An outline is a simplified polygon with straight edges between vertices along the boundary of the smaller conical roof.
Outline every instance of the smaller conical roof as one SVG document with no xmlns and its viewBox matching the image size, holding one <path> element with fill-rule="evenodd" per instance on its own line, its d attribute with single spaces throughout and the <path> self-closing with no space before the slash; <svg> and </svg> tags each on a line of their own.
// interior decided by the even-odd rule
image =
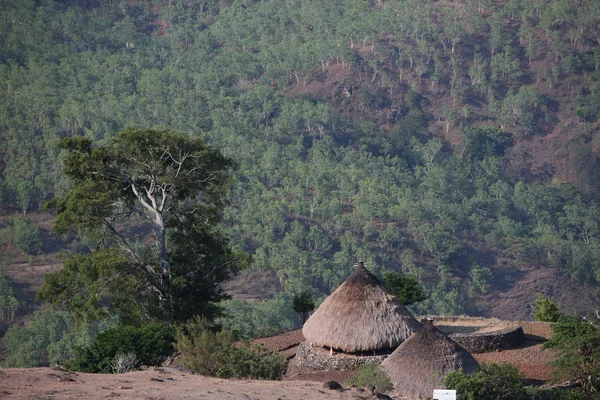
<svg viewBox="0 0 600 400">
<path fill-rule="evenodd" d="M 449 372 L 461 369 L 469 374 L 479 369 L 479 364 L 468 351 L 453 341 L 443 333 L 433 326 L 433 320 L 422 320 L 423 328 L 405 341 L 381 364 L 383 368 L 389 377 L 397 393 L 406 396 L 413 396 L 431 398 L 434 389 L 441 389 L 443 380 Z"/>
<path fill-rule="evenodd" d="M 395 296 L 391 295 L 371 273 L 359 261 L 351 274 L 320 306 L 306 322 L 303 328 L 303 334 L 307 341 L 317 346 L 326 346 L 348 352 L 369 351 L 396 347 L 421 327 L 419 323 Z"/>
</svg>

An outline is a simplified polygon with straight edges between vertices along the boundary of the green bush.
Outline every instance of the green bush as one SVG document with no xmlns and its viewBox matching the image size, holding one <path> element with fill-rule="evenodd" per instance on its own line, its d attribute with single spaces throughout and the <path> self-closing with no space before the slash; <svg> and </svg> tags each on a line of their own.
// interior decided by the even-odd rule
<svg viewBox="0 0 600 400">
<path fill-rule="evenodd" d="M 558 323 L 552 325 L 552 337 L 543 345 L 543 349 L 551 349 L 557 352 L 557 357 L 552 364 L 555 368 L 554 373 L 555 380 L 574 380 L 581 384 L 583 392 L 589 396 L 600 394 L 600 326 L 581 321 L 575 318 L 564 318 Z"/>
<path fill-rule="evenodd" d="M 406 276 L 398 272 L 385 272 L 382 277 L 381 280 L 386 289 L 393 295 L 395 296 L 406 306 L 422 301 L 428 298 L 426 291 L 413 276 Z"/>
<path fill-rule="evenodd" d="M 246 339 L 251 340 L 255 338 L 269 336 L 298 327 L 301 321 L 297 314 L 293 309 L 293 301 L 291 297 L 283 292 L 279 292 L 273 298 L 254 303 L 249 303 L 240 299 L 231 299 L 222 301 L 220 304 L 224 312 L 222 317 L 216 319 L 215 323 L 232 332 L 235 340 L 242 339 Z"/>
<path fill-rule="evenodd" d="M 555 387 L 551 388 L 545 387 L 532 387 L 527 389 L 528 399 L 533 400 L 586 400 L 585 393 L 580 389 L 567 389 L 560 387 Z"/>
<path fill-rule="evenodd" d="M 162 324 L 149 324 L 138 327 L 130 326 L 120 326 L 108 329 L 100 333 L 92 344 L 79 349 L 78 357 L 69 364 L 69 368 L 83 372 L 102 373 L 110 373 L 114 371 L 114 361 L 116 356 L 122 354 L 134 354 L 136 361 L 136 367 L 143 365 L 158 365 L 173 352 L 174 335 L 173 328 Z"/>
<path fill-rule="evenodd" d="M 42 250 L 42 242 L 39 229 L 34 225 L 32 221 L 21 216 L 20 216 L 13 219 L 10 228 L 11 238 L 11 242 L 21 253 L 30 255 L 39 254 Z"/>
<path fill-rule="evenodd" d="M 534 317 L 535 321 L 546 322 L 557 322 L 561 319 L 562 315 L 558 306 L 552 298 L 543 295 L 538 292 L 535 302 L 535 306 Z"/>
<path fill-rule="evenodd" d="M 13 288 L 8 278 L 0 271 L 0 320 L 7 318 L 13 320 L 20 306 L 19 302 L 15 296 Z"/>
<path fill-rule="evenodd" d="M 286 365 L 285 359 L 280 355 L 273 353 L 269 354 L 259 347 L 245 343 L 238 347 L 234 346 L 226 348 L 221 348 L 218 355 L 224 362 L 216 376 L 223 378 L 241 378 L 256 379 L 279 380 L 285 371 Z"/>
<path fill-rule="evenodd" d="M 494 400 L 501 399 L 514 400 L 527 399 L 527 394 L 523 384 L 524 379 L 524 375 L 520 373 L 517 367 L 509 364 L 484 364 L 480 370 L 473 374 L 465 374 L 462 370 L 458 371 L 454 371 L 447 375 L 444 380 L 444 384 L 447 389 L 452 389 L 457 391 L 457 400 Z"/>
<path fill-rule="evenodd" d="M 350 378 L 346 381 L 346 385 L 355 385 L 361 387 L 367 387 L 371 386 L 381 393 L 390 393 L 394 388 L 392 382 L 379 364 L 362 364 L 357 370 L 355 377 Z"/>
<path fill-rule="evenodd" d="M 314 300 L 312 294 L 305 292 L 293 296 L 293 305 L 292 307 L 294 311 L 298 313 L 301 319 L 303 324 L 305 323 L 310 313 L 314 310 L 315 306 Z"/>
<path fill-rule="evenodd" d="M 267 354 L 260 348 L 244 343 L 235 345 L 231 332 L 223 330 L 216 332 L 211 331 L 204 320 L 197 318 L 184 326 L 177 334 L 177 348 L 181 353 L 181 362 L 182 366 L 200 374 L 225 378 L 241 378 L 279 380 L 285 370 L 285 359 L 277 354 Z"/>
<path fill-rule="evenodd" d="M 21 368 L 47 366 L 58 361 L 63 362 L 74 356 L 72 343 L 84 340 L 87 333 L 83 330 L 75 331 L 72 317 L 67 312 L 57 312 L 49 310 L 35 311 L 30 322 L 27 326 L 16 324 L 10 327 L 2 339 L 2 344 L 7 355 L 3 363 L 4 367 Z"/>
</svg>

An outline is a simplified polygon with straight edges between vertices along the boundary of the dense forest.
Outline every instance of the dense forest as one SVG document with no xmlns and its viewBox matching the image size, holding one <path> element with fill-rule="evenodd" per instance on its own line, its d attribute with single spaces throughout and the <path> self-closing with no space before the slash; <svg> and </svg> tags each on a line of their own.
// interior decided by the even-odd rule
<svg viewBox="0 0 600 400">
<path fill-rule="evenodd" d="M 126 127 L 166 127 L 203 138 L 237 163 L 223 219 L 233 249 L 252 255 L 251 270 L 275 275 L 282 290 L 274 298 L 252 305 L 238 299 L 224 301 L 232 325 L 242 336 L 295 327 L 299 320 L 290 307 L 292 295 L 308 291 L 320 299 L 341 283 L 357 260 L 362 260 L 376 274 L 397 270 L 416 278 L 427 290 L 430 298 L 414 305 L 416 312 L 442 314 L 479 313 L 472 300 L 492 290 L 497 276 L 527 266 L 557 267 L 565 276 L 600 287 L 600 168 L 598 126 L 600 115 L 600 2 L 591 0 L 372 0 L 309 1 L 305 0 L 189 0 L 185 1 L 1 0 L 0 15 L 0 247 L 33 255 L 54 252 L 62 246 L 81 253 L 95 244 L 74 236 L 62 236 L 60 244 L 42 241 L 32 218 L 55 196 L 64 194 L 69 184 L 62 172 L 65 155 L 56 144 L 63 138 L 82 135 L 101 146 Z M 1 283 L 0 315 L 13 315 L 18 306 L 7 284 Z"/>
</svg>

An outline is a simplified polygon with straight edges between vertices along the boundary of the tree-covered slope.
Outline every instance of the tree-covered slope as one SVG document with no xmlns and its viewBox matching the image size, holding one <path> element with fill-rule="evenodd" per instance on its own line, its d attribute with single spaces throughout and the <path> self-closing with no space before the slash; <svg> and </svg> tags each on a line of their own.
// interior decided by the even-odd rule
<svg viewBox="0 0 600 400">
<path fill-rule="evenodd" d="M 239 163 L 225 219 L 235 249 L 250 252 L 255 270 L 273 271 L 287 294 L 308 290 L 317 295 L 331 292 L 348 274 L 353 263 L 360 258 L 376 273 L 398 269 L 421 280 L 432 296 L 420 305 L 422 313 L 480 313 L 476 299 L 500 289 L 500 277 L 534 266 L 549 266 L 597 288 L 600 281 L 600 209 L 597 204 L 600 163 L 596 154 L 600 95 L 600 3 L 591 0 L 431 1 L 422 0 L 266 1 L 7 1 L 0 1 L 0 209 L 5 214 L 32 213 L 65 188 L 57 139 L 80 134 L 100 143 L 126 127 L 165 126 L 205 138 Z"/>
</svg>

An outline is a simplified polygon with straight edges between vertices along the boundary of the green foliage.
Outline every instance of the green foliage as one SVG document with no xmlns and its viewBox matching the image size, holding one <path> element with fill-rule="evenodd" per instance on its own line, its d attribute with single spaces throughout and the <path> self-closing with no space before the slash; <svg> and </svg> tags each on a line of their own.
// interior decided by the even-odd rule
<svg viewBox="0 0 600 400">
<path fill-rule="evenodd" d="M 356 370 L 356 375 L 345 382 L 348 385 L 355 385 L 361 387 L 374 387 L 379 392 L 385 394 L 391 392 L 394 388 L 390 379 L 379 364 L 371 363 L 363 364 Z"/>
<path fill-rule="evenodd" d="M 137 327 L 131 326 L 121 326 L 110 328 L 98 334 L 94 341 L 87 346 L 78 349 L 77 356 L 68 364 L 69 368 L 79 371 L 97 373 L 113 373 L 115 357 L 125 354 L 135 354 L 135 367 L 138 368 L 142 365 L 151 366 L 158 365 L 174 352 L 174 328 L 161 324 L 148 324 Z"/>
<path fill-rule="evenodd" d="M 0 273 L 0 320 L 5 320 L 3 319 L 9 318 L 13 320 L 15 316 L 21 305 L 15 296 L 14 290 L 10 281 L 1 271 Z"/>
<path fill-rule="evenodd" d="M 72 317 L 67 312 L 55 312 L 50 310 L 34 311 L 31 322 L 27 326 L 21 325 L 13 325 L 7 331 L 2 340 L 7 356 L 4 362 L 4 366 L 22 368 L 42 366 L 47 366 L 58 362 L 67 363 L 76 356 L 76 347 L 88 344 L 95 336 L 99 330 L 103 329 L 107 325 L 102 323 L 86 324 L 76 328 Z"/>
<path fill-rule="evenodd" d="M 139 282 L 143 279 L 138 271 L 129 262 L 124 252 L 118 249 L 99 249 L 93 253 L 73 255 L 65 263 L 63 268 L 58 272 L 45 277 L 45 284 L 38 293 L 39 298 L 51 301 L 55 305 L 64 307 L 79 321 L 91 321 L 105 318 L 112 314 L 119 315 L 123 321 L 137 321 L 143 318 L 139 309 L 131 306 L 132 302 L 144 302 L 148 305 L 153 304 L 153 309 L 157 307 Z M 104 302 L 110 296 L 110 306 L 107 310 Z M 116 276 L 120 279 L 110 279 Z"/>
<path fill-rule="evenodd" d="M 464 158 L 471 162 L 476 161 L 480 161 L 488 157 L 502 157 L 510 143 L 510 137 L 500 129 L 492 126 L 481 126 L 479 127 L 469 127 L 463 129 Z"/>
<path fill-rule="evenodd" d="M 566 318 L 552 325 L 552 337 L 542 347 L 546 349 L 552 349 L 558 352 L 558 358 L 551 364 L 555 367 L 554 378 L 564 380 L 568 379 L 580 382 L 584 393 L 590 398 L 600 390 L 600 327 L 575 318 Z"/>
<path fill-rule="evenodd" d="M 38 254 L 42 251 L 42 242 L 40 232 L 36 225 L 30 220 L 22 216 L 18 216 L 8 221 L 8 226 L 2 230 L 0 240 L 11 244 L 23 254 L 33 255 Z"/>
<path fill-rule="evenodd" d="M 597 120 L 600 114 L 600 83 L 596 82 L 591 90 L 584 88 L 583 87 L 579 95 L 575 100 L 577 107 L 575 110 L 575 114 L 580 120 L 588 122 L 593 122 Z"/>
<path fill-rule="evenodd" d="M 294 295 L 292 301 L 292 307 L 295 312 L 299 314 L 303 324 L 305 323 L 308 318 L 310 314 L 315 308 L 314 300 L 312 295 L 308 292 L 302 292 L 302 293 Z"/>
<path fill-rule="evenodd" d="M 245 343 L 239 344 L 234 343 L 232 334 L 224 330 L 216 332 L 211 331 L 205 321 L 197 317 L 192 321 L 187 323 L 177 334 L 177 348 L 181 355 L 181 365 L 199 374 L 227 378 L 267 379 L 274 380 L 279 379 L 285 370 L 286 363 L 284 358 L 277 354 L 267 354 L 261 349 Z"/>
<path fill-rule="evenodd" d="M 558 322 L 563 316 L 557 304 L 551 297 L 538 293 L 535 301 L 534 318 L 536 321 L 547 322 Z"/>
<path fill-rule="evenodd" d="M 157 318 L 170 322 L 186 320 L 195 313 L 212 317 L 219 312 L 214 303 L 225 297 L 220 285 L 238 268 L 239 260 L 229 247 L 227 239 L 219 229 L 220 213 L 224 203 L 232 162 L 202 140 L 165 129 L 130 129 L 119 133 L 106 145 L 94 147 L 89 139 L 78 137 L 68 138 L 60 142 L 60 146 L 68 151 L 64 171 L 72 184 L 66 195 L 53 201 L 58 213 L 55 230 L 58 234 L 81 232 L 101 243 L 89 254 L 72 256 L 66 268 L 46 278 L 39 297 L 58 306 L 66 305 L 70 311 L 83 316 L 101 313 L 101 299 L 106 295 L 110 312 L 119 314 L 124 322 L 146 321 Z M 150 237 L 132 229 L 124 233 L 122 227 L 126 224 L 142 223 L 153 233 L 153 244 L 142 244 Z"/>
<path fill-rule="evenodd" d="M 395 296 L 406 306 L 425 300 L 429 297 L 424 289 L 414 277 L 410 276 L 406 276 L 398 272 L 391 272 L 387 271 L 382 276 L 382 282 L 385 287 L 391 294 Z"/>
<path fill-rule="evenodd" d="M 216 319 L 215 323 L 221 325 L 233 334 L 236 339 L 246 339 L 250 340 L 255 338 L 269 336 L 298 327 L 300 323 L 297 313 L 293 311 L 293 306 L 291 297 L 284 293 L 278 293 L 271 299 L 266 299 L 260 302 L 254 303 L 249 303 L 240 299 L 223 300 L 220 304 L 223 310 L 223 316 Z"/>
<path fill-rule="evenodd" d="M 500 399 L 511 400 L 527 399 L 527 395 L 524 385 L 524 375 L 520 373 L 517 367 L 509 364 L 484 364 L 481 369 L 472 374 L 465 374 L 462 370 L 450 372 L 444 379 L 444 386 L 448 389 L 457 390 L 457 400 L 496 400 Z"/>
<path fill-rule="evenodd" d="M 542 130 L 546 123 L 550 122 L 549 118 L 547 103 L 547 99 L 538 92 L 535 88 L 522 86 L 516 94 L 511 90 L 505 96 L 498 112 L 498 116 L 501 122 L 502 129 L 510 129 L 523 136 L 530 136 Z"/>
<path fill-rule="evenodd" d="M 478 293 L 487 293 L 493 281 L 493 276 L 489 268 L 480 266 L 476 264 L 471 267 L 469 272 L 469 276 L 471 280 L 471 284 L 469 288 L 469 294 L 473 296 Z"/>
<path fill-rule="evenodd" d="M 586 400 L 586 394 L 579 388 L 574 389 L 570 389 L 559 387 L 550 388 L 544 387 L 529 387 L 527 389 L 528 399 L 535 400 Z"/>
<path fill-rule="evenodd" d="M 562 269 L 569 276 L 595 284 L 600 281 L 599 235 L 587 236 L 566 220 L 578 214 L 567 211 L 578 193 L 562 195 L 553 181 L 565 168 L 540 168 L 539 152 L 528 154 L 532 136 L 568 126 L 570 135 L 552 135 L 560 153 L 567 157 L 573 142 L 590 150 L 576 155 L 566 173 L 587 195 L 597 196 L 598 161 L 592 151 L 593 125 L 575 123 L 559 110 L 572 110 L 578 120 L 594 122 L 598 103 L 597 79 L 600 63 L 598 1 L 490 2 L 377 1 L 369 3 L 350 0 L 323 3 L 273 0 L 246 2 L 173 2 L 150 7 L 144 2 L 83 2 L 48 0 L 41 2 L 2 2 L 0 27 L 0 204 L 2 212 L 31 212 L 56 195 L 82 217 L 67 221 L 77 228 L 85 226 L 86 242 L 112 249 L 120 239 L 89 228 L 102 216 L 117 217 L 110 204 L 122 204 L 115 226 L 144 264 L 160 274 L 160 256 L 148 252 L 152 221 L 142 219 L 139 205 L 131 215 L 124 211 L 135 196 L 112 197 L 125 194 L 103 181 L 87 181 L 73 186 L 61 170 L 65 159 L 83 170 L 113 151 L 114 133 L 128 127 L 168 126 L 206 139 L 239 165 L 227 206 L 210 215 L 223 216 L 231 247 L 253 255 L 253 269 L 275 274 L 285 293 L 330 293 L 347 275 L 354 259 L 367 259 L 377 271 L 395 270 L 402 252 L 418 254 L 408 272 L 431 285 L 432 298 L 417 305 L 425 311 L 469 312 L 468 295 L 480 295 L 486 284 L 463 269 L 475 246 L 485 260 L 499 253 L 510 263 L 521 264 L 532 261 Z M 202 249 L 189 245 L 215 237 L 214 223 L 187 216 L 168 227 L 174 320 L 184 321 L 198 310 L 207 316 L 217 314 L 214 304 L 222 295 L 216 287 L 229 275 L 214 265 L 232 265 L 223 234 Z M 110 310 L 135 323 L 171 313 L 155 296 L 143 269 L 115 269 L 121 263 L 102 256 L 108 265 L 92 269 L 114 274 L 97 278 L 111 283 L 111 290 L 96 294 Z M 74 283 L 94 276 L 70 270 L 50 292 L 65 303 L 82 304 L 76 297 L 101 285 Z M 61 138 L 76 136 L 89 138 L 92 156 L 84 148 L 61 151 L 53 145 Z M 140 155 L 122 141 L 117 150 L 132 157 L 114 164 L 123 167 Z M 451 128 L 464 130 L 461 150 Z M 119 270 L 126 278 L 120 286 L 112 280 Z M 91 299 L 85 313 L 97 316 Z M 585 199 L 581 208 L 592 211 L 595 206 Z M 453 140 L 451 145 L 441 136 L 440 127 Z M 123 308 L 127 298 L 140 307 Z M 334 73 L 338 84 L 328 85 Z M 494 271 L 503 265 L 485 265 Z"/>
<path fill-rule="evenodd" d="M 456 280 L 442 278 L 438 283 L 431 291 L 429 299 L 422 302 L 425 303 L 430 303 L 426 310 L 431 310 L 432 313 L 439 315 L 460 315 L 465 313 L 466 294 L 457 288 Z M 421 304 L 417 304 L 417 308 L 421 306 Z"/>
</svg>

